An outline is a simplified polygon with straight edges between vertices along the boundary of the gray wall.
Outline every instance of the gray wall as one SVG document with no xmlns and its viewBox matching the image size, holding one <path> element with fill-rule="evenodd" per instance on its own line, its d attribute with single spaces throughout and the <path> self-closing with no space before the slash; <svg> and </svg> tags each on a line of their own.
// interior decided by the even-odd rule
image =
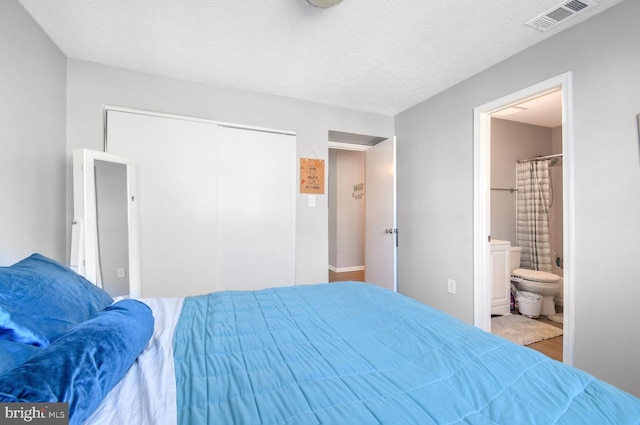
<svg viewBox="0 0 640 425">
<path fill-rule="evenodd" d="M 70 59 L 68 63 L 67 90 L 67 154 L 69 161 L 67 167 L 67 209 L 70 221 L 72 209 L 71 170 L 71 152 L 75 148 L 103 149 L 102 107 L 106 104 L 145 109 L 246 125 L 294 131 L 297 135 L 297 157 L 328 159 L 328 130 L 362 134 L 373 134 L 389 137 L 394 134 L 394 122 L 393 117 L 329 107 L 317 104 L 239 90 L 209 86 L 105 66 L 88 62 Z M 298 194 L 296 220 L 296 283 L 326 282 L 328 278 L 328 219 L 327 196 L 325 190 L 325 195 L 317 195 L 316 207 L 308 207 L 308 195 Z"/>
<path fill-rule="evenodd" d="M 399 251 L 399 291 L 469 322 L 473 322 L 473 108 L 487 103 L 568 71 L 573 72 L 575 240 L 574 244 L 575 365 L 640 397 L 640 328 L 637 316 L 637 301 L 640 297 L 640 263 L 637 259 L 640 248 L 640 227 L 637 223 L 640 212 L 640 161 L 638 129 L 635 116 L 640 112 L 640 25 L 640 1 L 628 0 L 587 21 L 557 35 L 403 112 L 396 117 L 398 168 L 398 220 L 402 235 Z M 457 279 L 457 295 L 447 294 L 447 278 Z"/>
<path fill-rule="evenodd" d="M 0 206 L 0 265 L 9 265 L 35 252 L 39 252 L 58 261 L 65 261 L 65 257 L 65 116 L 66 58 L 18 3 L 14 1 L 0 1 L 0 191 L 2 199 Z"/>
</svg>

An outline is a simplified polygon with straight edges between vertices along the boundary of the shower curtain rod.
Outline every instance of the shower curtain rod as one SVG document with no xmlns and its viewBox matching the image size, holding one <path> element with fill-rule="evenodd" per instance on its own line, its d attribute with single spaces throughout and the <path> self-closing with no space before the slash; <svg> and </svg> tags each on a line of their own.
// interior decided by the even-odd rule
<svg viewBox="0 0 640 425">
<path fill-rule="evenodd" d="M 517 159 L 517 163 L 524 163 L 529 162 L 542 160 L 555 158 L 560 157 L 564 156 L 563 155 L 562 153 L 558 154 L 554 154 L 552 155 L 540 156 L 535 158 L 518 160 Z"/>
</svg>

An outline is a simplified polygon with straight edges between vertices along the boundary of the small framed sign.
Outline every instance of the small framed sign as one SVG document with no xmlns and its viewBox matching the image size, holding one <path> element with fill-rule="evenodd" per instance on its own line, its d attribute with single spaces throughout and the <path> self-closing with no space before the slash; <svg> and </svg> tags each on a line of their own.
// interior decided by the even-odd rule
<svg viewBox="0 0 640 425">
<path fill-rule="evenodd" d="M 311 194 L 324 194 L 325 168 L 324 170 L 325 161 L 320 159 L 300 158 L 300 193 Z"/>
</svg>

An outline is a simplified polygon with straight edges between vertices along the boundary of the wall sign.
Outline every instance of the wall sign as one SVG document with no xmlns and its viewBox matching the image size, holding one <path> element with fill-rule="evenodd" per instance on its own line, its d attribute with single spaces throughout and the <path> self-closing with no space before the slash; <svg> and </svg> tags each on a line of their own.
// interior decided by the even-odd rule
<svg viewBox="0 0 640 425">
<path fill-rule="evenodd" d="M 324 167 L 325 161 L 320 159 L 300 158 L 300 193 L 313 194 L 324 194 L 324 177 L 325 171 Z"/>
<path fill-rule="evenodd" d="M 353 192 L 352 194 L 353 198 L 358 199 L 362 199 L 364 195 L 365 191 L 364 187 L 364 183 L 359 183 L 353 186 Z"/>
</svg>

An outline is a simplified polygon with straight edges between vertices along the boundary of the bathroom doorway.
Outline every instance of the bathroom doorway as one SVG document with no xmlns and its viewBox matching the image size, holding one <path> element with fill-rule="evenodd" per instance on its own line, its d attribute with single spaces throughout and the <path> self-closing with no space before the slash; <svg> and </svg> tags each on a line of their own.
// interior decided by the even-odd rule
<svg viewBox="0 0 640 425">
<path fill-rule="evenodd" d="M 515 216 L 515 201 L 517 190 L 515 183 L 515 163 L 519 160 L 530 160 L 540 156 L 559 155 L 553 166 L 549 168 L 554 191 L 553 199 L 556 209 L 550 216 L 550 239 L 554 239 L 554 246 L 551 250 L 553 267 L 552 272 L 564 277 L 562 296 L 557 300 L 563 311 L 561 319 L 564 323 L 564 334 L 562 344 L 562 358 L 565 363 L 573 364 L 573 348 L 571 292 L 572 204 L 572 128 L 570 95 L 571 87 L 571 72 L 551 79 L 476 108 L 474 119 L 474 157 L 476 169 L 474 177 L 474 282 L 474 323 L 487 331 L 491 331 L 491 292 L 490 239 L 501 239 L 516 243 Z M 538 140 L 541 133 L 544 141 L 540 146 L 531 140 Z M 516 146 L 514 139 L 524 140 L 523 146 Z"/>
<path fill-rule="evenodd" d="M 517 333 L 516 342 L 528 341 L 526 345 L 562 362 L 563 336 L 556 331 L 563 328 L 562 297 L 563 256 L 562 235 L 562 194 L 563 190 L 562 171 L 562 92 L 560 87 L 491 114 L 490 199 L 490 223 L 492 243 L 492 256 L 496 256 L 497 241 L 507 247 L 521 247 L 510 252 L 512 260 L 523 252 L 527 253 L 522 264 L 513 267 L 547 271 L 561 278 L 556 285 L 558 292 L 547 301 L 546 308 L 536 319 L 537 323 L 526 321 L 521 317 L 500 317 L 504 314 L 530 314 L 526 300 L 518 305 L 518 290 L 525 290 L 507 281 L 506 300 L 499 298 L 505 291 L 498 283 L 504 281 L 505 274 L 497 275 L 494 268 L 492 279 L 492 332 L 503 336 Z M 527 204 L 533 198 L 540 201 L 536 209 L 530 209 Z M 532 256 L 528 253 L 532 247 L 538 255 Z M 528 260 L 535 256 L 535 266 Z M 535 218 L 535 227 L 529 226 Z M 511 270 L 506 273 L 507 280 Z"/>
</svg>

